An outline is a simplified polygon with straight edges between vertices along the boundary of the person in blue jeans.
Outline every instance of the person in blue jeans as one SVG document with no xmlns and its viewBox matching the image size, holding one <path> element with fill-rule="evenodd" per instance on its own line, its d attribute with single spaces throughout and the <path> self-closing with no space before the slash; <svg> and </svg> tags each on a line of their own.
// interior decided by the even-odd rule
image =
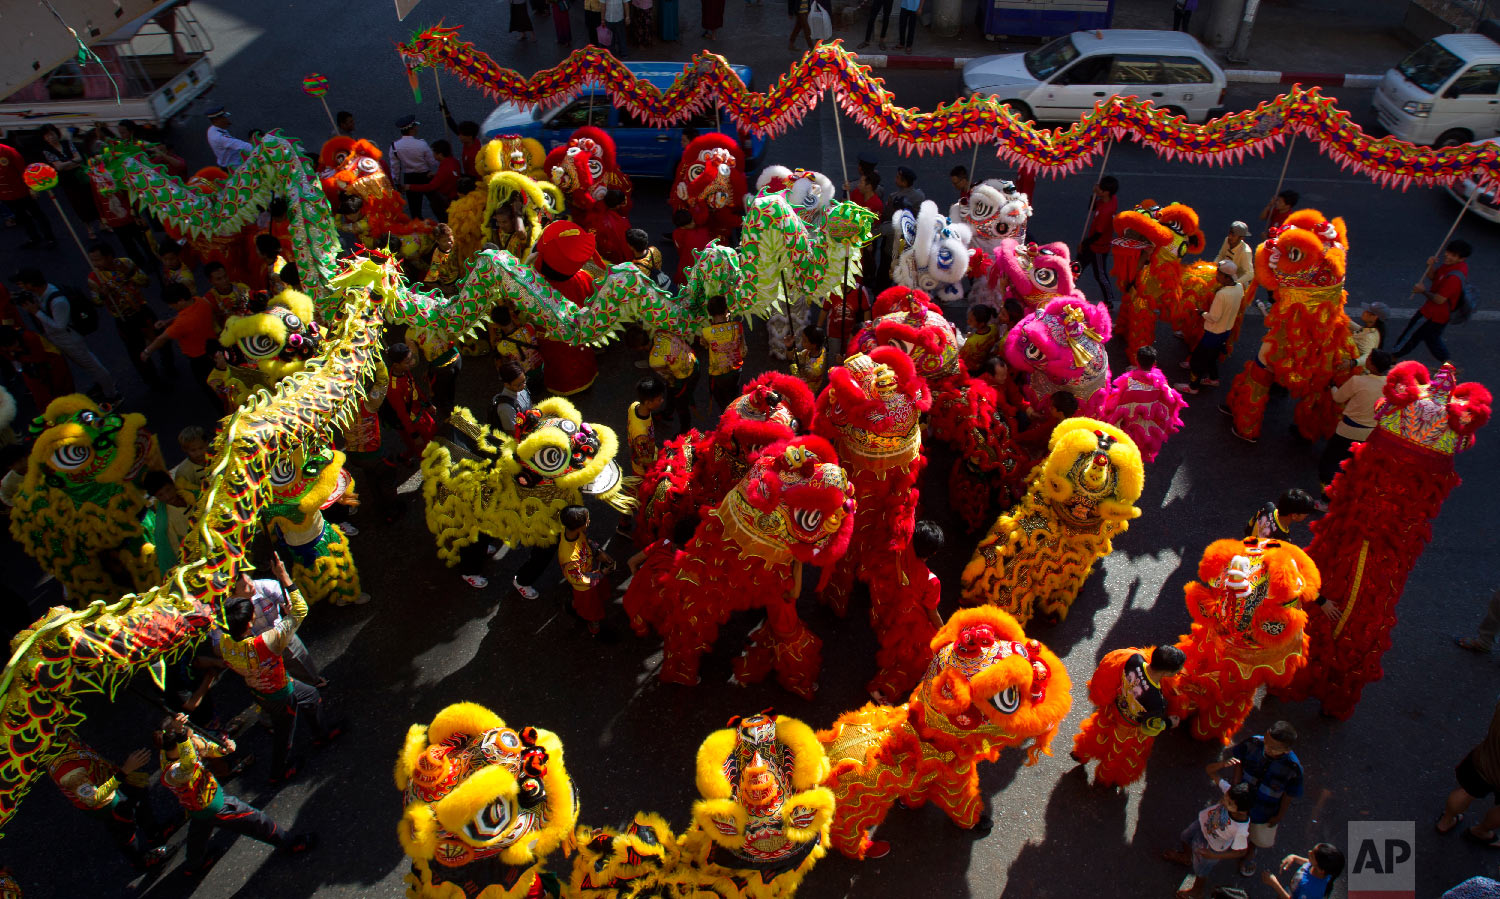
<svg viewBox="0 0 1500 899">
<path fill-rule="evenodd" d="M 1341 851 L 1330 843 L 1318 843 L 1309 852 L 1307 856 L 1289 855 L 1282 860 L 1280 868 L 1283 874 L 1294 870 L 1289 888 L 1281 884 L 1275 874 L 1268 870 L 1262 872 L 1261 879 L 1279 899 L 1325 899 L 1333 893 L 1334 884 L 1343 872 L 1345 865 L 1345 857 Z"/>
<path fill-rule="evenodd" d="M 912 51 L 918 18 L 922 8 L 924 0 L 900 0 L 900 11 L 898 25 L 898 41 L 905 53 L 910 54 Z"/>
</svg>

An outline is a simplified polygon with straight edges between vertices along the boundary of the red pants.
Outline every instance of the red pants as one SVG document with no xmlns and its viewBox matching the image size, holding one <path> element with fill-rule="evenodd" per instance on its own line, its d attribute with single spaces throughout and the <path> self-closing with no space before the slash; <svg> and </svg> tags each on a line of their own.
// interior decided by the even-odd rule
<svg viewBox="0 0 1500 899">
<path fill-rule="evenodd" d="M 590 622 L 599 622 L 605 618 L 606 612 L 604 600 L 605 592 L 608 588 L 608 581 L 602 581 L 584 589 L 573 588 L 572 608 L 583 619 Z"/>
</svg>

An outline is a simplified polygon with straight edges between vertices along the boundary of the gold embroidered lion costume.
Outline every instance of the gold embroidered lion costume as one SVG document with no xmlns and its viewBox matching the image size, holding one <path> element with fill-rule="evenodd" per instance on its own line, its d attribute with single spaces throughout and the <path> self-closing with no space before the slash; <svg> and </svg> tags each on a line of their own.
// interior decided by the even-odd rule
<svg viewBox="0 0 1500 899">
<path fill-rule="evenodd" d="M 933 661 L 907 704 L 900 706 L 868 705 L 840 716 L 829 730 L 818 732 L 833 767 L 826 783 L 838 799 L 831 834 L 834 847 L 849 857 L 862 859 L 870 845 L 869 836 L 898 800 L 909 807 L 932 801 L 959 827 L 987 832 L 991 826 L 979 788 L 978 764 L 995 761 L 1002 750 L 1027 746 L 1028 765 L 1050 750 L 1050 743 L 1071 705 L 1070 680 L 1061 660 L 1038 641 L 1027 638 L 1020 624 L 1010 615 L 990 606 L 956 612 L 932 640 Z"/>
<path fill-rule="evenodd" d="M 964 605 L 994 604 L 1016 616 L 1023 624 L 1039 613 L 1048 624 L 1063 621 L 1095 562 L 1112 551 L 1111 539 L 1127 529 L 1129 521 L 1141 513 L 1134 505 L 1143 490 L 1143 463 L 1135 443 L 1120 429 L 1090 418 L 1071 418 L 1057 425 L 1049 440 L 1047 457 L 1032 470 L 1027 493 L 1020 503 L 997 520 L 962 573 Z"/>
<path fill-rule="evenodd" d="M 1215 266 L 1209 262 L 1185 263 L 1186 256 L 1203 252 L 1206 243 L 1196 210 L 1178 202 L 1160 206 L 1148 199 L 1134 208 L 1115 215 L 1115 232 L 1120 236 L 1114 240 L 1112 272 L 1122 294 L 1116 329 L 1125 335 L 1129 359 L 1142 347 L 1153 344 L 1157 318 L 1164 319 L 1193 346 L 1202 335 L 1201 312 L 1209 307 L 1217 287 Z"/>
</svg>

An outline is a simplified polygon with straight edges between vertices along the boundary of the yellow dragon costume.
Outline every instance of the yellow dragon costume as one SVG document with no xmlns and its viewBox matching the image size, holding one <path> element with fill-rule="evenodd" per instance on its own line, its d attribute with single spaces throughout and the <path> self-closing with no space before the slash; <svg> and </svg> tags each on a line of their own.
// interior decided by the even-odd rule
<svg viewBox="0 0 1500 899">
<path fill-rule="evenodd" d="M 165 470 L 158 444 L 143 415 L 106 412 L 84 394 L 73 394 L 54 399 L 30 427 L 36 437 L 11 515 L 10 534 L 33 559 L 64 586 L 72 603 L 80 607 L 96 600 L 112 602 L 125 592 L 147 589 L 157 578 L 153 548 L 146 542 L 140 519 L 147 503 L 137 483 L 147 467 Z"/>
<path fill-rule="evenodd" d="M 290 573 L 309 604 L 325 600 L 335 605 L 362 604 L 370 598 L 361 591 L 359 574 L 351 555 L 348 538 L 338 526 L 325 520 L 321 511 L 336 503 L 357 504 L 350 475 L 344 468 L 345 454 L 326 446 L 314 449 L 300 447 L 277 458 L 267 475 L 273 499 L 263 514 L 275 546 L 290 563 Z"/>
<path fill-rule="evenodd" d="M 1049 440 L 1049 455 L 1032 470 L 1027 493 L 1019 504 L 997 520 L 962 573 L 964 605 L 994 604 L 1016 616 L 1023 624 L 1039 613 L 1049 624 L 1063 621 L 1096 560 L 1112 552 L 1111 538 L 1127 529 L 1129 520 L 1139 516 L 1141 510 L 1133 505 L 1143 490 L 1143 464 L 1137 446 L 1123 431 L 1092 418 L 1071 418 L 1057 425 Z"/>
</svg>

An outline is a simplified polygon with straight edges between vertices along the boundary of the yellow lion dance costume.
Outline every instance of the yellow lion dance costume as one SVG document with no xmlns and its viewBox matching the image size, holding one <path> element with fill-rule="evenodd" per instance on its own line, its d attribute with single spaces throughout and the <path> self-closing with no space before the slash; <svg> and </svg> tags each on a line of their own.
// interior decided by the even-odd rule
<svg viewBox="0 0 1500 899">
<path fill-rule="evenodd" d="M 1141 510 L 1133 505 L 1143 490 L 1143 463 L 1136 445 L 1122 430 L 1090 418 L 1073 418 L 1058 424 L 1049 440 L 1049 455 L 1031 471 L 1029 489 L 1020 503 L 997 520 L 962 573 L 964 605 L 993 604 L 1011 613 L 1024 625 L 1038 612 L 1048 624 L 1063 621 L 1096 560 L 1112 552 L 1112 537 L 1124 532 Z"/>
<path fill-rule="evenodd" d="M 36 437 L 11 515 L 10 532 L 19 545 L 66 588 L 70 601 L 81 607 L 95 600 L 114 601 L 124 593 L 149 589 L 157 580 L 153 548 L 145 540 L 141 520 L 146 504 L 138 483 L 146 468 L 165 470 L 159 446 L 143 415 L 106 412 L 87 396 L 73 393 L 53 400 L 31 426 Z"/>
<path fill-rule="evenodd" d="M 979 789 L 978 764 L 995 761 L 1003 750 L 1028 744 L 1028 764 L 1034 764 L 1043 752 L 1050 754 L 1050 743 L 1071 705 L 1070 680 L 1061 660 L 1038 641 L 1028 638 L 1013 616 L 989 606 L 956 612 L 932 640 L 933 662 L 906 704 L 901 706 L 868 705 L 840 716 L 829 730 L 818 732 L 833 767 L 827 782 L 838 801 L 831 833 L 834 846 L 848 857 L 863 859 L 871 845 L 870 835 L 898 800 L 911 807 L 932 801 L 959 827 L 987 832 L 992 826 Z"/>
<path fill-rule="evenodd" d="M 242 405 L 258 389 L 269 389 L 282 379 L 301 370 L 319 351 L 326 333 L 317 322 L 314 303 L 308 295 L 289 288 L 272 297 L 263 311 L 230 317 L 221 331 L 219 341 L 228 356 L 229 369 L 222 376 L 225 394 L 235 407 Z"/>
<path fill-rule="evenodd" d="M 467 409 L 457 408 L 450 420 L 463 434 L 469 447 L 441 437 L 430 442 L 422 454 L 423 491 L 428 527 L 437 539 L 438 556 L 451 566 L 458 563 L 461 550 L 488 535 L 510 545 L 536 546 L 554 544 L 562 532 L 557 516 L 565 506 L 581 504 L 584 493 L 597 496 L 614 505 L 629 507 L 635 479 L 625 478 L 615 460 L 619 447 L 616 433 L 606 426 L 584 422 L 578 410 L 567 400 L 551 397 L 518 416 L 514 438 L 477 423 Z"/>
<path fill-rule="evenodd" d="M 702 743 L 697 756 L 697 785 L 702 798 L 693 804 L 693 821 L 686 833 L 675 837 L 661 816 L 639 812 L 624 830 L 582 828 L 576 837 L 581 851 L 574 864 L 568 895 L 573 899 L 632 899 L 648 897 L 697 897 L 719 899 L 785 899 L 794 895 L 804 876 L 827 851 L 829 828 L 835 813 L 834 793 L 822 784 L 829 772 L 828 762 L 813 730 L 799 720 L 767 713 L 734 719 L 729 728 L 714 732 Z"/>
<path fill-rule="evenodd" d="M 344 468 L 345 454 L 327 447 L 312 449 L 301 447 L 277 458 L 268 475 L 273 500 L 264 512 L 269 532 L 278 551 L 291 560 L 290 573 L 309 604 L 325 600 L 334 605 L 361 604 L 370 600 L 361 590 L 359 574 L 351 555 L 348 538 L 338 526 L 325 520 L 322 511 L 337 503 L 357 505 L 350 474 Z"/>
<path fill-rule="evenodd" d="M 465 701 L 443 708 L 428 726 L 412 725 L 395 765 L 395 784 L 403 793 L 405 809 L 397 832 L 412 865 L 406 878 L 408 899 L 527 899 L 558 894 L 543 880 L 542 865 L 547 855 L 571 844 L 578 813 L 578 801 L 564 763 L 562 743 L 554 733 L 529 727 L 514 729 L 489 709 Z"/>
<path fill-rule="evenodd" d="M 542 165 L 546 152 L 535 139 L 503 136 L 486 143 L 476 156 L 475 163 L 480 179 L 479 187 L 450 203 L 447 220 L 454 232 L 455 245 L 450 257 L 466 260 L 478 252 L 483 243 L 494 238 L 488 224 L 495 209 L 519 192 L 524 198 L 528 232 L 533 246 L 546 221 L 560 217 L 566 209 L 562 191 L 546 180 Z"/>
</svg>

